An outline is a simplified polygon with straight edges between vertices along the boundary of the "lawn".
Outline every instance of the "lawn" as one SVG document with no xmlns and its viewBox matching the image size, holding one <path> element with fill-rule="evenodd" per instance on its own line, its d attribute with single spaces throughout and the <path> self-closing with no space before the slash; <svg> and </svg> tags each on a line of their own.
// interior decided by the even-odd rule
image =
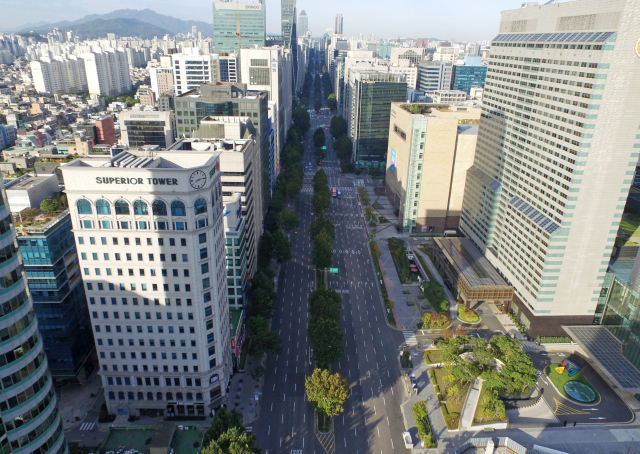
<svg viewBox="0 0 640 454">
<path fill-rule="evenodd" d="M 566 372 L 561 375 L 554 369 L 561 366 L 558 364 L 553 364 L 549 366 L 548 365 L 545 371 L 550 380 L 551 380 L 557 389 L 563 396 L 569 400 L 576 401 L 566 394 L 564 388 L 565 383 L 569 381 L 577 381 L 582 383 L 588 386 L 595 392 L 596 396 L 594 402 L 599 400 L 599 394 L 587 379 L 583 376 L 581 372 L 576 373 L 573 377 L 568 377 L 568 374 Z"/>
<path fill-rule="evenodd" d="M 141 452 L 144 452 L 148 450 L 148 445 L 145 443 L 151 438 L 155 431 L 155 428 L 145 428 L 139 429 L 137 428 L 129 430 L 117 428 L 118 429 L 111 429 L 103 446 L 103 451 L 117 451 L 120 445 L 124 443 L 126 450 L 135 449 Z"/>
<path fill-rule="evenodd" d="M 622 235 L 619 235 L 624 238 L 618 238 L 622 244 L 637 244 L 640 240 L 640 215 L 629 213 L 624 215 L 622 220 L 621 220 L 619 229 L 621 230 Z M 635 239 L 636 241 L 631 241 Z"/>
<path fill-rule="evenodd" d="M 467 310 L 465 305 L 458 305 L 458 317 L 461 321 L 469 323 L 475 323 L 479 322 L 480 318 L 473 310 Z"/>
<path fill-rule="evenodd" d="M 435 378 L 440 392 L 439 401 L 447 400 L 443 405 L 441 401 L 441 407 L 446 424 L 449 429 L 458 429 L 460 420 L 460 416 L 466 395 L 470 385 L 470 382 L 449 397 L 448 392 L 448 384 L 445 379 L 446 373 L 445 369 L 439 368 L 434 370 Z"/>
<path fill-rule="evenodd" d="M 431 350 L 429 351 L 425 351 L 424 354 L 425 363 L 428 364 L 437 364 L 441 362 L 441 351 L 439 350 Z"/>
<path fill-rule="evenodd" d="M 202 449 L 203 433 L 199 430 L 195 430 L 191 425 L 190 430 L 176 431 L 176 437 L 175 452 L 182 454 L 197 454 Z"/>
</svg>

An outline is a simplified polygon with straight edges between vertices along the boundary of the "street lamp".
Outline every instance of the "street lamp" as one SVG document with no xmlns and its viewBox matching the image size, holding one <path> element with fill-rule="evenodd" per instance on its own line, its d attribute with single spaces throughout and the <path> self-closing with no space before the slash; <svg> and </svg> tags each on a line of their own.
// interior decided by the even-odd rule
<svg viewBox="0 0 640 454">
<path fill-rule="evenodd" d="M 84 441 L 85 434 L 82 434 L 82 437 L 83 449 L 87 449 L 86 448 L 85 439 Z"/>
</svg>

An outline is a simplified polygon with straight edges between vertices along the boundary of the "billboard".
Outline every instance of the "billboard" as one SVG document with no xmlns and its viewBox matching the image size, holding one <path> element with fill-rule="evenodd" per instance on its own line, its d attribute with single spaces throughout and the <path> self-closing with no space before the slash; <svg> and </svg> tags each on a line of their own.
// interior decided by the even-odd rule
<svg viewBox="0 0 640 454">
<path fill-rule="evenodd" d="M 390 167 L 389 167 L 392 172 L 395 173 L 396 154 L 396 153 L 395 149 L 392 148 L 391 152 L 390 163 Z"/>
</svg>

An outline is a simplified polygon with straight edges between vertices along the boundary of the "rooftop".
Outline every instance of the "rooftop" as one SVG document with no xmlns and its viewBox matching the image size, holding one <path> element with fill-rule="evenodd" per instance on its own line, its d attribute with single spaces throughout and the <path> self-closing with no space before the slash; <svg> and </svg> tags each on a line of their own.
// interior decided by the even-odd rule
<svg viewBox="0 0 640 454">
<path fill-rule="evenodd" d="M 46 181 L 52 177 L 57 178 L 57 176 L 51 174 L 41 175 L 35 176 L 37 175 L 28 174 L 16 179 L 12 180 L 5 185 L 5 189 L 8 191 L 15 190 L 28 190 Z"/>
<path fill-rule="evenodd" d="M 66 168 L 83 167 L 133 169 L 137 170 L 148 169 L 186 169 L 205 166 L 214 158 L 218 156 L 220 151 L 224 151 L 222 141 L 214 143 L 209 143 L 202 147 L 194 148 L 189 149 L 190 153 L 185 153 L 173 148 L 167 151 L 131 150 L 117 154 L 115 157 L 97 157 L 77 159 L 64 166 Z"/>
<path fill-rule="evenodd" d="M 508 286 L 508 285 L 478 248 L 467 238 L 436 238 L 435 241 L 448 260 L 457 270 L 459 274 L 463 275 L 472 286 Z"/>
</svg>

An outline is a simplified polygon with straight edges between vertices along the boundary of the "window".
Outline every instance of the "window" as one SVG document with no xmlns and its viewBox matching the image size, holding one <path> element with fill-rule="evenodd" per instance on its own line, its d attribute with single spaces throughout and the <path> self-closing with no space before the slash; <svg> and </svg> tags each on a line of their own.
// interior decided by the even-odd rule
<svg viewBox="0 0 640 454">
<path fill-rule="evenodd" d="M 181 246 L 185 247 L 187 246 L 187 242 L 186 238 L 181 238 L 180 240 Z"/>
<path fill-rule="evenodd" d="M 88 200 L 84 199 L 81 199 L 77 201 L 77 205 L 78 213 L 81 214 L 92 214 L 92 211 L 91 204 Z"/>
<path fill-rule="evenodd" d="M 200 249 L 200 259 L 206 259 L 208 256 L 207 248 L 204 248 Z"/>
<path fill-rule="evenodd" d="M 129 206 L 127 202 L 123 200 L 119 200 L 115 202 L 115 214 L 120 215 L 125 215 L 130 214 L 130 210 Z"/>
<path fill-rule="evenodd" d="M 203 263 L 201 266 L 201 273 L 204 274 L 208 273 L 209 271 L 209 267 L 208 263 Z"/>
<path fill-rule="evenodd" d="M 100 225 L 102 229 L 110 229 L 112 228 L 111 221 L 106 220 L 102 220 L 101 222 L 100 220 Z"/>
<path fill-rule="evenodd" d="M 184 203 L 176 200 L 177 201 L 172 202 L 171 205 L 171 212 L 172 216 L 186 216 L 186 209 Z"/>
<path fill-rule="evenodd" d="M 83 220 L 82 223 L 82 227 L 87 229 L 91 229 L 93 226 L 93 222 L 89 220 Z"/>
<path fill-rule="evenodd" d="M 141 200 L 135 200 L 133 204 L 134 214 L 137 215 L 148 215 L 148 208 L 147 203 Z"/>
<path fill-rule="evenodd" d="M 96 202 L 96 208 L 97 214 L 111 214 L 111 212 L 110 205 L 108 201 L 104 199 L 101 199 Z"/>
<path fill-rule="evenodd" d="M 205 199 L 201 198 L 200 198 L 195 201 L 194 206 L 194 214 L 197 215 L 202 214 L 207 212 L 207 204 Z"/>
<path fill-rule="evenodd" d="M 166 205 L 163 201 L 159 200 L 155 200 L 152 204 L 152 209 L 153 215 L 160 216 L 167 215 L 167 209 Z"/>
<path fill-rule="evenodd" d="M 188 262 L 188 255 L 186 254 L 182 254 L 182 262 Z"/>
<path fill-rule="evenodd" d="M 206 233 L 200 233 L 198 239 L 199 237 L 199 244 L 205 243 L 206 241 Z"/>
</svg>

